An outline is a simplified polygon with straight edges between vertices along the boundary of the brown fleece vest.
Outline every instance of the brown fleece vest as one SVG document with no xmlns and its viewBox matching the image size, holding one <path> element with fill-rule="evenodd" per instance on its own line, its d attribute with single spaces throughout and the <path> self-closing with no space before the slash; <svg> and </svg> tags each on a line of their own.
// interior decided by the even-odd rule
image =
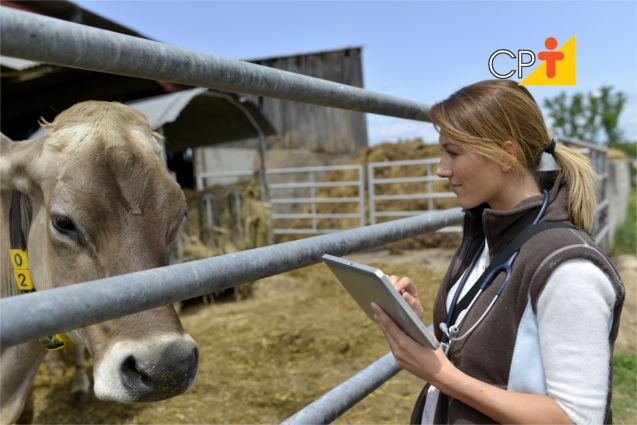
<svg viewBox="0 0 637 425">
<path fill-rule="evenodd" d="M 618 275 L 610 261 L 585 232 L 573 229 L 555 229 L 538 234 L 523 245 L 514 264 L 512 273 L 505 289 L 491 311 L 473 332 L 465 339 L 453 342 L 450 347 L 449 358 L 458 369 L 475 378 L 506 390 L 518 331 L 522 316 L 529 302 L 536 314 L 537 302 L 550 275 L 563 262 L 573 259 L 588 259 L 606 273 L 617 292 L 613 323 L 609 337 L 611 351 L 610 366 L 610 386 L 608 390 L 607 407 L 609 412 L 612 389 L 612 353 L 619 326 L 619 319 L 624 297 L 623 286 Z M 464 227 L 464 237 L 444 278 L 434 304 L 434 321 L 435 335 L 439 340 L 443 336 L 437 325 L 445 320 L 447 315 L 446 302 L 448 291 L 466 269 L 486 236 L 491 261 L 515 236 L 532 223 L 542 205 L 543 195 L 527 199 L 510 211 L 492 211 L 484 205 L 466 212 Z M 468 423 L 478 424 L 495 423 L 492 419 L 463 403 L 440 393 L 434 423 Z M 560 172 L 542 173 L 544 189 L 549 190 L 549 206 L 541 222 L 550 221 L 570 224 L 566 208 L 567 190 Z M 501 273 L 478 299 L 467 314 L 460 327 L 460 335 L 467 331 L 484 312 L 505 277 Z M 427 385 L 419 397 L 411 417 L 411 423 L 420 425 L 426 397 Z"/>
</svg>

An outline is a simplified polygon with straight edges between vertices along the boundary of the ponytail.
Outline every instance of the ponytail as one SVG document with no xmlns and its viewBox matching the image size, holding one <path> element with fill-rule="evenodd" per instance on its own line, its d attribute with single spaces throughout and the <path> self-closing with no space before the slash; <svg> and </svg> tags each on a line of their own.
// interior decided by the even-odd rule
<svg viewBox="0 0 637 425">
<path fill-rule="evenodd" d="M 564 179 L 568 188 L 568 209 L 570 221 L 575 225 L 582 228 L 590 233 L 594 222 L 596 206 L 597 205 L 596 194 L 601 179 L 593 169 L 588 158 L 581 154 L 563 145 L 556 145 L 555 149 L 552 153 L 557 166 L 562 170 Z"/>
</svg>

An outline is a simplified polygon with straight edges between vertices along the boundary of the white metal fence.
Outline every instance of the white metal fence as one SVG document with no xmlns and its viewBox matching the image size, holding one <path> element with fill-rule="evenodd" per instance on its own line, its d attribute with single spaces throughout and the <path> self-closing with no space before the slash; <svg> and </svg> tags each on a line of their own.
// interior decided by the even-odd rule
<svg viewBox="0 0 637 425">
<path fill-rule="evenodd" d="M 435 158 L 433 159 L 423 159 L 383 162 L 376 162 L 368 164 L 369 212 L 370 224 L 375 224 L 379 217 L 407 217 L 422 214 L 426 212 L 435 210 L 434 200 L 444 198 L 455 198 L 454 192 L 435 192 L 433 186 L 434 182 L 447 181 L 436 176 L 433 171 L 433 167 L 438 165 L 439 159 Z M 421 166 L 425 166 L 425 171 L 424 176 L 404 177 L 396 177 L 382 178 L 376 177 L 376 171 L 384 168 Z M 378 207 L 377 202 L 381 201 L 403 201 L 406 200 L 427 200 L 427 210 L 411 210 L 395 211 L 380 209 Z M 426 189 L 426 192 L 410 193 L 403 193 L 403 192 L 385 195 L 381 195 L 377 194 L 376 185 L 393 184 L 403 185 L 409 183 L 424 183 L 419 190 Z M 440 231 L 460 231 L 461 227 L 448 227 Z"/>
<path fill-rule="evenodd" d="M 367 181 L 364 182 L 363 165 L 325 166 L 276 169 L 267 171 L 271 200 L 274 206 L 283 205 L 310 206 L 310 212 L 283 213 L 275 211 L 272 216 L 273 220 L 291 219 L 304 220 L 311 220 L 311 227 L 295 228 L 274 226 L 273 234 L 325 234 L 336 230 L 318 226 L 317 221 L 322 219 L 345 218 L 358 218 L 359 226 L 363 226 L 367 223 L 376 224 L 380 218 L 396 218 L 413 216 L 436 210 L 435 199 L 455 198 L 455 193 L 434 191 L 434 183 L 445 181 L 437 176 L 434 171 L 439 161 L 438 158 L 399 161 L 377 162 L 367 164 Z M 570 146 L 589 157 L 594 168 L 601 180 L 596 211 L 596 216 L 592 234 L 601 247 L 607 251 L 610 247 L 610 242 L 613 230 L 608 219 L 610 202 L 608 197 L 609 183 L 608 161 L 605 147 L 595 145 L 571 138 L 558 137 L 557 141 Z M 197 176 L 198 187 L 203 188 L 206 183 L 214 185 L 214 178 L 245 176 L 253 176 L 255 171 L 204 172 Z M 327 187 L 346 187 L 355 185 L 358 189 L 356 197 L 317 197 L 317 189 Z M 417 210 L 390 210 L 377 205 L 382 202 L 416 201 L 426 200 L 428 208 Z M 317 213 L 317 204 L 336 204 L 349 202 L 357 212 L 345 213 Z M 377 177 L 377 171 L 394 167 L 417 167 L 422 167 L 407 177 Z M 379 194 L 376 186 L 392 184 L 399 185 L 419 183 L 417 193 L 406 193 L 402 189 L 390 194 Z M 350 181 L 324 182 L 327 172 L 356 170 L 358 178 Z M 290 190 L 306 189 L 307 193 L 303 196 L 282 196 L 278 191 L 283 189 Z M 274 175 L 285 176 L 294 176 L 296 181 L 289 179 L 284 182 L 269 183 Z M 461 227 L 453 226 L 438 230 L 442 232 L 461 232 Z M 369 212 L 367 217 L 365 211 L 366 198 Z M 550 164 L 545 168 L 554 168 L 554 164 Z M 298 175 L 305 175 L 299 182 Z"/>
<path fill-rule="evenodd" d="M 338 165 L 334 166 L 326 166 L 271 169 L 267 171 L 268 181 L 272 181 L 277 176 L 295 175 L 297 181 L 291 182 L 269 183 L 271 202 L 273 206 L 273 221 L 290 220 L 311 221 L 311 227 L 293 228 L 274 227 L 273 234 L 317 234 L 328 233 L 339 230 L 319 228 L 318 220 L 351 218 L 358 219 L 359 226 L 365 226 L 365 184 L 363 167 L 359 165 Z M 317 197 L 317 189 L 324 188 L 337 188 L 340 187 L 353 187 L 357 189 L 357 195 L 350 197 Z M 317 174 L 323 175 L 336 171 L 356 171 L 357 178 L 353 180 L 325 181 L 325 178 L 317 178 Z M 347 213 L 319 213 L 316 205 L 335 204 L 344 204 L 349 204 L 353 212 Z M 309 204 L 310 212 L 295 212 L 289 213 L 276 211 L 278 206 L 304 206 Z M 299 190 L 306 192 L 304 196 L 298 196 Z M 299 179 L 299 175 L 305 176 Z"/>
<path fill-rule="evenodd" d="M 376 224 L 382 216 L 397 218 L 414 216 L 435 210 L 434 199 L 455 198 L 454 192 L 434 192 L 433 183 L 446 181 L 431 173 L 439 159 L 420 159 L 416 160 L 368 163 L 367 181 L 365 181 L 364 165 L 344 165 L 267 169 L 268 183 L 273 211 L 272 218 L 275 223 L 273 234 L 324 234 L 342 230 L 321 226 L 319 220 L 351 218 L 356 219 L 359 227 L 368 224 Z M 221 180 L 227 177 L 252 177 L 255 171 L 247 171 L 207 172 L 198 174 L 196 178 L 198 188 L 202 189 L 215 183 L 215 179 Z M 376 177 L 376 170 L 386 168 L 408 166 L 425 166 L 425 176 L 416 176 L 387 178 Z M 403 201 L 405 200 L 427 200 L 427 209 L 403 211 L 389 210 L 377 206 L 378 201 Z M 396 194 L 383 195 L 377 194 L 377 185 L 389 184 L 400 185 L 411 183 L 424 183 L 420 189 L 426 191 L 418 193 L 404 193 L 400 190 Z M 331 197 L 316 196 L 319 188 L 353 187 L 357 188 L 355 196 Z M 318 212 L 318 205 L 334 204 L 348 204 L 352 211 L 346 213 Z M 325 181 L 326 173 L 355 171 L 357 178 L 350 180 Z M 461 227 L 455 226 L 441 229 L 442 232 L 454 232 L 461 231 Z M 282 212 L 278 206 L 287 207 L 287 210 L 301 209 L 310 210 L 305 212 Z M 283 179 L 275 180 L 277 176 Z M 366 204 L 369 208 L 366 214 Z M 291 220 L 298 220 L 294 224 Z"/>
</svg>

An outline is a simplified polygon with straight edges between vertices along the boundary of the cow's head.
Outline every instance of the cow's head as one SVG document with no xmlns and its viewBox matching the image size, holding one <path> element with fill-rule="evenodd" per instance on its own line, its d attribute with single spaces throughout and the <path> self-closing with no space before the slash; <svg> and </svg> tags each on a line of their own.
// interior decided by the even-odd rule
<svg viewBox="0 0 637 425">
<path fill-rule="evenodd" d="M 0 165 L 0 182 L 3 188 L 18 190 L 26 195 L 30 218 L 30 228 L 27 242 L 30 272 L 37 291 L 168 265 L 171 247 L 186 212 L 184 193 L 163 167 L 159 158 L 161 150 L 145 116 L 132 108 L 118 103 L 83 102 L 59 114 L 53 122 L 42 124 L 51 134 L 29 141 L 14 143 L 2 135 Z M 129 402 L 162 400 L 185 392 L 194 385 L 199 359 L 198 345 L 184 331 L 173 306 L 169 305 L 68 332 L 69 338 L 87 347 L 94 359 L 94 389 L 98 398 Z"/>
</svg>

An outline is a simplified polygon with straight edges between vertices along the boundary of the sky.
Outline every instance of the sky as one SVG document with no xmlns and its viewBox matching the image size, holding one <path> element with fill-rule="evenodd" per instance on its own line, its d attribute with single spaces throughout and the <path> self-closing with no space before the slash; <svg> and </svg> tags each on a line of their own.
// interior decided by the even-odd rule
<svg viewBox="0 0 637 425">
<path fill-rule="evenodd" d="M 461 87 L 481 80 L 494 78 L 488 67 L 489 57 L 498 50 L 507 49 L 517 57 L 519 50 L 530 50 L 536 54 L 547 49 L 543 43 L 549 37 L 556 38 L 559 47 L 576 35 L 576 86 L 527 86 L 542 108 L 545 100 L 564 92 L 568 95 L 598 91 L 603 86 L 613 86 L 613 92 L 622 92 L 628 97 L 619 124 L 626 140 L 637 141 L 637 2 L 632 1 L 270 1 L 81 0 L 74 3 L 137 31 L 150 38 L 174 45 L 233 59 L 256 59 L 362 46 L 363 80 L 365 89 L 431 105 L 446 98 Z M 418 138 L 435 144 L 439 138 L 431 124 L 367 113 L 369 145 Z M 494 62 L 496 72 L 503 74 L 517 69 L 517 60 L 500 54 Z M 509 79 L 519 82 L 543 62 L 537 59 L 534 66 L 523 69 L 522 79 L 514 76 Z"/>
</svg>

